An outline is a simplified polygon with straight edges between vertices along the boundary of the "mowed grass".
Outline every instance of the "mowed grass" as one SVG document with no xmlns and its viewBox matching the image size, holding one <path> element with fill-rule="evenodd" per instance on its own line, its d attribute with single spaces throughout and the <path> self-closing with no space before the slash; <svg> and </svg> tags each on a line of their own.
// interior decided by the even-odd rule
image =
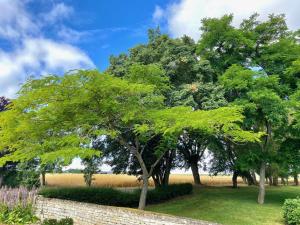
<svg viewBox="0 0 300 225">
<path fill-rule="evenodd" d="M 141 182 L 138 181 L 136 176 L 132 176 L 121 174 L 117 175 L 113 174 L 96 174 L 94 177 L 95 179 L 92 184 L 92 186 L 99 187 L 137 187 L 141 185 Z M 85 186 L 84 180 L 83 178 L 83 174 L 71 174 L 64 173 L 60 174 L 46 174 L 46 182 L 48 186 L 64 187 Z M 205 175 L 201 176 L 202 182 L 205 185 L 213 186 L 230 185 L 231 183 L 231 176 L 209 176 Z M 170 184 L 179 183 L 193 183 L 193 179 L 192 175 L 186 174 L 171 174 L 170 179 Z M 153 186 L 153 182 L 150 178 L 150 185 Z M 243 183 L 241 179 L 239 179 L 239 183 Z"/>
<path fill-rule="evenodd" d="M 175 199 L 161 204 L 153 205 L 147 207 L 147 210 L 157 212 L 175 215 L 216 222 L 226 225 L 283 225 L 284 223 L 282 216 L 282 206 L 285 199 L 300 197 L 300 187 L 292 186 L 267 187 L 266 201 L 264 205 L 258 205 L 256 202 L 258 191 L 258 187 L 249 187 L 245 186 L 237 189 L 233 189 L 230 187 L 195 187 L 192 195 Z"/>
</svg>

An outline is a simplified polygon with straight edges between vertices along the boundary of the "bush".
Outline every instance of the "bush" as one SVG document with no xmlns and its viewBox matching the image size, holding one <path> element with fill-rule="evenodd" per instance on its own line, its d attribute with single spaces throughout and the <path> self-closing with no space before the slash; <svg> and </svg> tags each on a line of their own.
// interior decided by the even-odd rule
<svg viewBox="0 0 300 225">
<path fill-rule="evenodd" d="M 30 224 L 37 221 L 38 220 L 36 216 L 35 218 L 33 211 L 33 207 L 32 205 L 28 205 L 24 206 L 20 204 L 12 208 L 10 208 L 6 205 L 2 204 L 0 207 L 0 220 L 1 224 L 15 225 L 17 224 L 19 225 Z"/>
<path fill-rule="evenodd" d="M 18 225 L 33 223 L 38 219 L 34 215 L 33 205 L 35 198 L 36 194 L 36 190 L 29 191 L 25 188 L 14 188 L 16 189 L 8 188 L 0 188 L 0 224 L 20 224 Z"/>
<path fill-rule="evenodd" d="M 71 218 L 66 218 L 64 219 L 59 220 L 53 219 L 47 219 L 43 221 L 42 225 L 73 225 L 74 223 L 73 224 L 73 219 Z"/>
<path fill-rule="evenodd" d="M 285 220 L 288 225 L 300 225 L 300 198 L 296 198 L 298 199 L 286 199 L 283 206 L 283 211 L 284 211 L 283 215 Z"/>
<path fill-rule="evenodd" d="M 131 207 L 137 207 L 141 190 L 137 190 L 132 192 L 127 192 L 111 188 L 80 187 L 75 188 L 44 188 L 40 190 L 39 194 L 45 197 L 54 198 L 84 202 L 97 204 L 114 206 Z M 160 202 L 168 200 L 172 198 L 184 195 L 190 194 L 193 188 L 191 184 L 175 184 L 167 186 L 156 188 L 148 191 L 147 202 L 151 204 Z"/>
</svg>

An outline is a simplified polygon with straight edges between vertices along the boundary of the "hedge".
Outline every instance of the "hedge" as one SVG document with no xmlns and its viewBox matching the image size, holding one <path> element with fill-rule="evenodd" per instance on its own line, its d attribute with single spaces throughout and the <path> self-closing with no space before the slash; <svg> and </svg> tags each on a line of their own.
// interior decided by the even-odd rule
<svg viewBox="0 0 300 225">
<path fill-rule="evenodd" d="M 286 199 L 283 206 L 283 214 L 286 224 L 291 225 L 300 225 L 300 198 L 296 198 L 298 199 Z"/>
<path fill-rule="evenodd" d="M 141 190 L 139 189 L 132 192 L 126 192 L 121 190 L 110 188 L 86 187 L 65 187 L 55 188 L 45 187 L 40 190 L 39 193 L 41 195 L 48 198 L 55 198 L 74 201 L 90 203 L 105 205 L 115 206 L 130 207 L 137 207 Z M 191 184 L 187 183 L 188 184 L 174 184 L 162 187 L 159 187 L 148 191 L 147 199 L 147 203 L 150 204 L 158 203 L 164 201 L 180 196 L 186 195 L 192 193 L 193 187 Z"/>
</svg>

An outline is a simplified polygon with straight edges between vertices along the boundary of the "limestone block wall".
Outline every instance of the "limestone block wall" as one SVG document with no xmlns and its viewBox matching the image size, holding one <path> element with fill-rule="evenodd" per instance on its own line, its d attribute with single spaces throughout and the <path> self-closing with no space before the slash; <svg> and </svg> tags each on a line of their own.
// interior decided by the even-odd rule
<svg viewBox="0 0 300 225">
<path fill-rule="evenodd" d="M 41 220 L 48 219 L 60 219 L 68 217 L 73 218 L 75 225 L 144 225 L 148 224 L 155 225 L 175 225 L 179 224 L 194 225 L 216 225 L 215 223 L 211 223 L 207 222 L 172 216 L 127 208 L 115 207 L 107 206 L 63 200 L 46 198 L 39 196 L 36 201 L 36 214 Z"/>
</svg>

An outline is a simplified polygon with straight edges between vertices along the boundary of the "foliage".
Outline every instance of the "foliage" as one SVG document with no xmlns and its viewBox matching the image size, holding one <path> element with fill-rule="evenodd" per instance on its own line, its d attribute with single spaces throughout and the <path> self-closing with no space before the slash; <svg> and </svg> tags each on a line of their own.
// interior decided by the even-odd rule
<svg viewBox="0 0 300 225">
<path fill-rule="evenodd" d="M 17 166 L 17 175 L 16 180 L 18 180 L 19 185 L 23 186 L 29 189 L 36 188 L 40 186 L 40 173 L 37 169 L 37 162 L 36 162 L 32 160 L 33 161 L 31 161 L 20 163 Z"/>
<path fill-rule="evenodd" d="M 286 199 L 283 206 L 283 211 L 284 211 L 283 215 L 285 220 L 288 225 L 299 225 L 300 223 L 300 199 L 298 198 L 296 199 Z"/>
<path fill-rule="evenodd" d="M 90 158 L 86 158 L 82 160 L 82 162 L 85 167 L 83 170 L 84 175 L 84 179 L 87 186 L 91 186 L 92 184 L 93 179 L 94 181 L 93 175 L 98 172 L 99 172 L 99 167 L 101 164 L 102 159 L 100 157 L 94 156 Z"/>
<path fill-rule="evenodd" d="M 7 224 L 16 224 L 21 225 L 26 224 L 30 224 L 37 221 L 37 219 L 34 215 L 34 209 L 33 205 L 35 200 L 36 194 L 36 190 L 29 191 L 28 189 L 22 188 L 15 189 L 1 188 L 0 193 L 0 222 Z"/>
<path fill-rule="evenodd" d="M 18 205 L 12 208 L 9 208 L 9 207 L 5 205 L 1 205 L 0 208 L 0 222 L 9 225 L 17 225 L 32 224 L 32 223 L 37 221 L 37 219 L 35 215 L 34 214 L 34 206 L 29 204 L 25 206 L 21 205 Z"/>
<path fill-rule="evenodd" d="M 55 198 L 71 200 L 75 201 L 92 203 L 106 205 L 116 206 L 131 207 L 135 207 L 138 205 L 139 201 L 140 190 L 130 191 L 124 191 L 111 188 L 80 187 L 76 188 L 42 188 L 39 192 L 42 196 L 50 198 Z M 191 193 L 193 189 L 191 184 L 175 184 L 166 186 L 162 187 L 159 187 L 149 191 L 148 195 L 147 204 L 156 203 L 168 200 L 179 196 L 186 195 Z"/>
<path fill-rule="evenodd" d="M 73 225 L 74 223 L 72 218 L 65 218 L 63 219 L 58 220 L 56 219 L 45 219 L 42 223 L 42 225 Z"/>
<path fill-rule="evenodd" d="M 10 100 L 2 96 L 0 98 L 0 112 L 7 110 L 8 105 L 10 104 Z"/>
</svg>

